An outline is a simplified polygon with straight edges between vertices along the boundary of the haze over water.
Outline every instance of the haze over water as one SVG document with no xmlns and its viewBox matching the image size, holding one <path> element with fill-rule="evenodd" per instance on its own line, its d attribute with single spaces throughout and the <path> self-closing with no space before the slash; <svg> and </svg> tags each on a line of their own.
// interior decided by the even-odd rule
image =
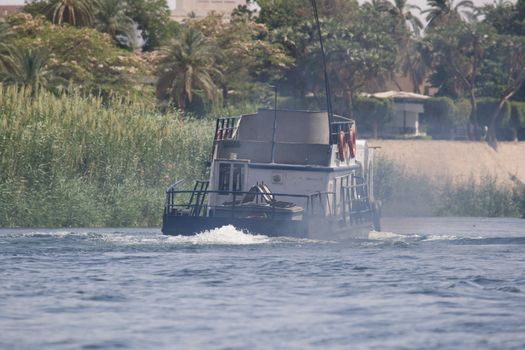
<svg viewBox="0 0 525 350">
<path fill-rule="evenodd" d="M 525 343 L 525 221 L 518 219 L 439 218 L 435 219 L 388 219 L 384 225 L 385 232 L 371 234 L 370 239 L 340 243 L 249 235 L 228 227 L 191 237 L 167 237 L 152 229 L 0 230 L 0 349 L 308 349 L 524 349 Z"/>
</svg>

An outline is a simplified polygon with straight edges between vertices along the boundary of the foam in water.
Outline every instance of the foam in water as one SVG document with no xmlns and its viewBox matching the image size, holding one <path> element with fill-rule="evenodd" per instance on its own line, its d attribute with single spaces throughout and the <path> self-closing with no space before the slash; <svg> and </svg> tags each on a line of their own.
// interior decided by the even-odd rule
<svg viewBox="0 0 525 350">
<path fill-rule="evenodd" d="M 371 240 L 384 240 L 401 239 L 406 238 L 406 236 L 392 232 L 380 231 L 370 231 L 368 235 L 368 239 Z"/>
<path fill-rule="evenodd" d="M 201 232 L 195 235 L 188 236 L 178 235 L 180 236 L 151 235 L 127 235 L 105 234 L 101 237 L 105 241 L 122 245 L 151 244 L 166 244 L 185 245 L 189 244 L 200 245 L 245 245 L 262 244 L 270 242 L 270 238 L 263 235 L 255 235 L 241 231 L 230 225 Z"/>
<path fill-rule="evenodd" d="M 409 234 L 411 235 L 404 234 L 400 234 L 392 232 L 381 231 L 381 232 L 374 231 L 370 231 L 369 234 L 368 239 L 373 240 L 412 240 L 425 242 L 426 241 L 451 241 L 459 239 L 456 235 L 444 234 L 433 234 L 427 235 Z M 474 237 L 477 239 L 482 237 Z"/>
<path fill-rule="evenodd" d="M 205 231 L 192 236 L 179 236 L 169 237 L 168 241 L 177 243 L 196 244 L 234 245 L 248 245 L 270 243 L 270 237 L 263 235 L 255 235 L 241 231 L 231 225 L 227 225 L 219 228 Z"/>
<path fill-rule="evenodd" d="M 423 241 L 448 241 L 457 240 L 458 238 L 457 236 L 453 235 L 430 235 L 423 239 Z"/>
<path fill-rule="evenodd" d="M 13 233 L 8 234 L 8 236 L 17 237 L 33 238 L 31 237 L 40 238 L 65 238 L 73 236 L 86 236 L 89 234 L 86 232 L 82 232 L 60 231 L 53 231 L 49 232 L 39 231 L 27 231 L 29 232 Z"/>
<path fill-rule="evenodd" d="M 236 229 L 233 225 L 227 225 L 222 227 L 201 232 L 197 234 L 189 236 L 168 236 L 160 234 L 158 232 L 142 232 L 138 229 L 136 233 L 130 234 L 126 232 L 110 231 L 106 229 L 99 229 L 76 232 L 72 231 L 60 230 L 47 232 L 43 231 L 12 232 L 5 235 L 6 237 L 19 238 L 45 238 L 68 239 L 78 239 L 92 241 L 101 241 L 122 246 L 131 245 L 186 245 L 190 244 L 195 245 L 238 245 L 275 244 L 304 244 L 335 243 L 330 241 L 323 241 L 303 238 L 287 237 L 269 237 L 265 235 L 255 234 Z"/>
</svg>

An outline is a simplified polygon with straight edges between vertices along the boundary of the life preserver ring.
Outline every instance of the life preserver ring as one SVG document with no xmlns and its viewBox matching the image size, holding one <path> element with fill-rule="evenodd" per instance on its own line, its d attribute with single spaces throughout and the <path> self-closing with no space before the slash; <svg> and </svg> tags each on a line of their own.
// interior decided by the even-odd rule
<svg viewBox="0 0 525 350">
<path fill-rule="evenodd" d="M 354 158 L 356 155 L 356 134 L 354 129 L 352 128 L 350 128 L 349 133 L 349 144 L 350 154 L 351 158 Z"/>
<path fill-rule="evenodd" d="M 215 136 L 215 141 L 219 141 L 223 139 L 223 130 L 221 129 L 217 129 Z"/>
<path fill-rule="evenodd" d="M 345 135 L 344 131 L 341 130 L 338 135 L 338 151 L 339 159 L 342 161 L 346 160 L 345 159 L 344 153 L 345 139 Z"/>
<path fill-rule="evenodd" d="M 351 159 L 350 152 L 350 141 L 348 135 L 345 135 L 344 151 L 345 159 Z"/>
</svg>

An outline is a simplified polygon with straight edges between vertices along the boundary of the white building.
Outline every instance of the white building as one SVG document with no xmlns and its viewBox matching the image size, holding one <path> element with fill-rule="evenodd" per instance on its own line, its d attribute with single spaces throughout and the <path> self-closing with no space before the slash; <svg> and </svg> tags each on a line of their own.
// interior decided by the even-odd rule
<svg viewBox="0 0 525 350">
<path fill-rule="evenodd" d="M 0 22 L 4 18 L 12 14 L 17 12 L 21 9 L 22 5 L 13 4 L 7 5 L 3 5 L 1 2 L 0 5 Z"/>
<path fill-rule="evenodd" d="M 211 11 L 224 14 L 225 18 L 229 18 L 233 10 L 240 5 L 246 5 L 246 0 L 169 0 L 168 3 L 171 9 L 171 18 L 177 21 L 181 21 L 188 17 L 189 14 L 194 14 L 197 18 L 206 16 Z"/>
<path fill-rule="evenodd" d="M 419 128 L 419 115 L 424 112 L 424 101 L 429 98 L 429 96 L 413 93 L 401 91 L 386 91 L 369 95 L 378 98 L 390 98 L 394 100 L 395 106 L 395 114 L 391 121 L 382 126 L 382 134 L 385 136 L 394 136 L 398 135 L 413 136 L 421 135 Z"/>
</svg>

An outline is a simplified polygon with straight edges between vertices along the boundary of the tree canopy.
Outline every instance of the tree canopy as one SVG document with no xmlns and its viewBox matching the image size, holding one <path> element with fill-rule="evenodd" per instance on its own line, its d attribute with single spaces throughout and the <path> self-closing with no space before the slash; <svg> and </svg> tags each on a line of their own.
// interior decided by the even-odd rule
<svg viewBox="0 0 525 350">
<path fill-rule="evenodd" d="M 214 49 L 205 38 L 201 32 L 193 28 L 187 28 L 182 31 L 179 38 L 175 39 L 165 47 L 158 69 L 159 78 L 157 84 L 157 97 L 161 100 L 172 99 L 181 110 L 185 110 L 187 102 L 191 102 L 196 88 L 204 92 L 209 100 L 215 99 L 217 89 L 212 77 L 221 73 L 214 65 L 214 57 L 213 53 Z"/>
<path fill-rule="evenodd" d="M 300 108 L 326 108 L 325 81 L 319 39 L 311 2 L 300 0 L 257 0 L 259 11 L 252 11 L 251 0 L 234 10 L 230 16 L 214 13 L 198 18 L 189 17 L 182 23 L 172 22 L 166 0 L 40 0 L 27 3 L 23 10 L 33 15 L 14 15 L 0 26 L 0 68 L 7 84 L 6 70 L 24 50 L 46 48 L 49 52 L 42 64 L 42 70 L 63 81 L 59 84 L 80 86 L 84 91 L 109 93 L 148 92 L 144 97 L 154 100 L 155 85 L 161 106 L 170 103 L 189 112 L 195 112 L 195 100 L 207 107 L 198 111 L 248 104 L 253 106 L 265 104 L 275 87 L 284 102 Z M 424 11 L 405 0 L 317 0 L 318 11 L 326 58 L 328 79 L 332 91 L 331 102 L 337 114 L 352 115 L 356 110 L 354 105 L 361 94 L 396 89 L 417 92 L 432 91 L 438 96 L 451 98 L 455 103 L 469 104 L 467 128 L 471 139 L 480 139 L 487 124 L 491 141 L 496 142 L 496 129 L 506 127 L 501 107 L 494 110 L 493 117 L 480 123 L 478 100 L 487 97 L 496 98 L 500 107 L 509 102 L 525 100 L 524 74 L 525 0 L 509 1 L 501 0 L 479 7 L 469 0 L 428 0 Z M 452 127 L 465 122 L 465 113 L 450 115 L 457 120 L 446 124 Z M 371 118 L 362 125 L 374 126 Z"/>
<path fill-rule="evenodd" d="M 104 93 L 118 92 L 127 94 L 142 90 L 139 79 L 148 74 L 148 68 L 143 60 L 139 57 L 114 46 L 111 38 L 107 35 L 90 28 L 79 28 L 71 26 L 57 26 L 45 21 L 40 17 L 34 18 L 28 14 L 19 14 L 9 18 L 8 23 L 12 28 L 14 37 L 13 44 L 20 48 L 22 53 L 26 49 L 35 50 L 39 48 L 46 49 L 48 58 L 44 66 L 52 74 L 63 79 L 87 92 Z"/>
</svg>

